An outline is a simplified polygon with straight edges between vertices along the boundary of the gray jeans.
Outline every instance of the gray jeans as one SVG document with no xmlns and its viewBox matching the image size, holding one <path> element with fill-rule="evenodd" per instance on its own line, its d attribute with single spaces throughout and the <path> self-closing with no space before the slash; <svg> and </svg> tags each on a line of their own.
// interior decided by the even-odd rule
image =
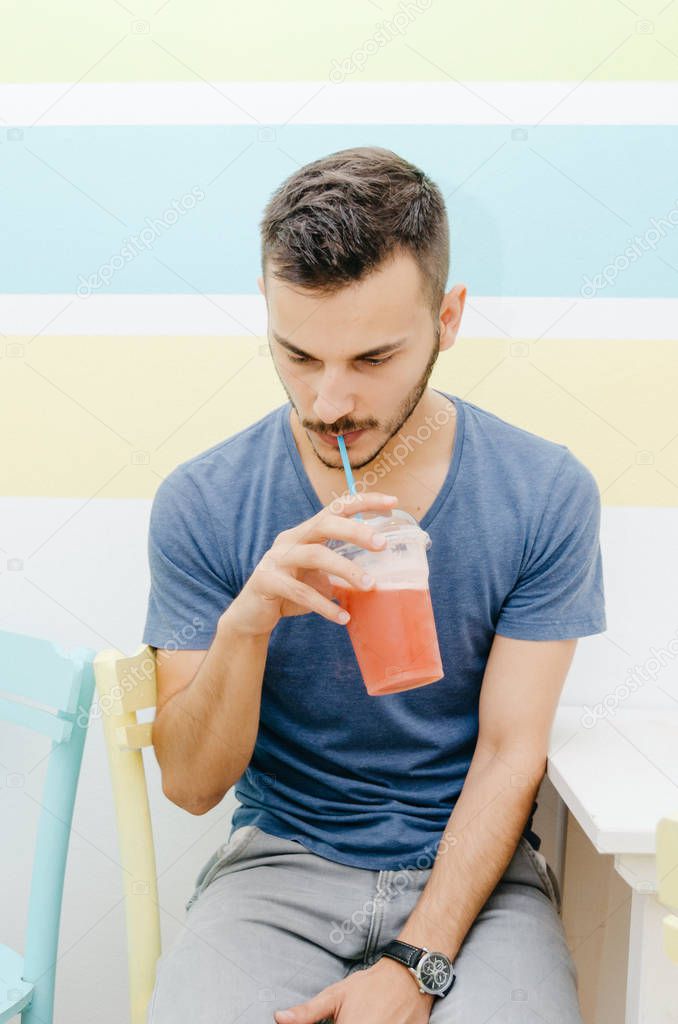
<svg viewBox="0 0 678 1024">
<path fill-rule="evenodd" d="M 369 870 L 336 863 L 309 851 L 299 842 L 272 836 L 253 825 L 241 826 L 202 868 L 188 904 L 185 921 L 173 945 L 160 957 L 147 1024 L 274 1024 L 273 1012 L 307 1000 L 331 984 L 374 963 L 385 944 L 398 935 L 426 883 L 432 869 Z M 576 988 L 577 974 L 563 931 L 557 880 L 543 857 L 522 837 L 511 861 L 471 927 L 455 960 L 456 982 L 447 998 L 433 1001 L 430 1024 L 582 1024 Z"/>
</svg>

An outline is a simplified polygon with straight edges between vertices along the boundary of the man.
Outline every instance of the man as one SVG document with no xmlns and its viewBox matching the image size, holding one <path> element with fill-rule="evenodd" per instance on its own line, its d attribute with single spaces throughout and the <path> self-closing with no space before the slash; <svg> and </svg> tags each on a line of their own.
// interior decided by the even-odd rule
<svg viewBox="0 0 678 1024">
<path fill-rule="evenodd" d="M 262 220 L 262 291 L 267 300 L 270 355 L 290 401 L 256 423 L 177 467 L 160 486 L 152 507 L 149 546 L 152 583 L 144 641 L 158 649 L 158 707 L 152 736 L 167 797 L 193 814 L 206 813 L 235 785 L 236 807 L 229 837 L 200 872 L 181 934 L 159 962 L 149 1021 L 158 1022 L 397 1024 L 580 1023 L 575 970 L 563 933 L 557 882 L 530 827 L 558 699 L 579 638 L 606 629 L 599 538 L 600 497 L 592 474 L 564 445 L 538 437 L 427 383 L 436 359 L 456 341 L 466 296 L 463 284 L 446 291 L 449 261 L 448 223 L 440 189 L 417 168 L 383 148 L 361 148 L 335 153 L 296 171 L 271 197 Z M 376 551 L 375 531 L 354 512 L 396 506 L 413 515 L 428 533 L 431 594 L 444 670 L 443 679 L 408 691 L 371 698 L 366 693 L 338 604 L 331 601 L 327 571 L 366 588 L 353 564 L 325 546 L 329 538 L 348 539 Z M 344 433 L 358 494 L 348 497 L 336 435 Z"/>
</svg>

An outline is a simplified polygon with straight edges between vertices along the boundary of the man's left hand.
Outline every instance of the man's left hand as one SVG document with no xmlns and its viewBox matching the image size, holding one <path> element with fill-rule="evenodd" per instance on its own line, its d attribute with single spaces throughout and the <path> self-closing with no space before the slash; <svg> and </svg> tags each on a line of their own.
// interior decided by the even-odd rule
<svg viewBox="0 0 678 1024">
<path fill-rule="evenodd" d="M 432 1005 L 435 997 L 419 991 L 416 981 L 405 966 L 387 958 L 382 958 L 371 967 L 356 971 L 346 978 L 325 988 L 313 998 L 303 1003 L 275 1012 L 275 1021 L 279 1024 L 316 1024 L 326 1019 L 334 1020 L 334 1024 L 390 1024 L 394 1020 L 401 1024 L 428 1024 Z"/>
</svg>

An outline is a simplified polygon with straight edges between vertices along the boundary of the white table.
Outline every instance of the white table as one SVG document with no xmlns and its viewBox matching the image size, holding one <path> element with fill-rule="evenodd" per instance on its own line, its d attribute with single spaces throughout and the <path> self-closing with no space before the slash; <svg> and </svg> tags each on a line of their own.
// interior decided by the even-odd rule
<svg viewBox="0 0 678 1024">
<path fill-rule="evenodd" d="M 662 918 L 668 912 L 656 900 L 655 830 L 659 819 L 678 810 L 678 710 L 617 710 L 606 718 L 596 718 L 583 707 L 559 707 L 551 736 L 547 773 L 558 794 L 599 853 L 613 855 L 616 870 L 632 889 L 625 1024 L 676 1024 L 678 1020 L 678 970 L 662 950 Z"/>
</svg>

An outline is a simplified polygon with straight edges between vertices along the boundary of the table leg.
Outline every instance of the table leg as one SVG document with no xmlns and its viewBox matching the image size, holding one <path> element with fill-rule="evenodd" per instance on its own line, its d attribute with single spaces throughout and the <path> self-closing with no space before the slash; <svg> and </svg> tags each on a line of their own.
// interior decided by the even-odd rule
<svg viewBox="0 0 678 1024">
<path fill-rule="evenodd" d="M 625 1024 L 678 1024 L 678 967 L 669 960 L 663 948 L 662 921 L 667 909 L 657 902 L 656 894 L 633 889 L 631 911 Z"/>
</svg>

